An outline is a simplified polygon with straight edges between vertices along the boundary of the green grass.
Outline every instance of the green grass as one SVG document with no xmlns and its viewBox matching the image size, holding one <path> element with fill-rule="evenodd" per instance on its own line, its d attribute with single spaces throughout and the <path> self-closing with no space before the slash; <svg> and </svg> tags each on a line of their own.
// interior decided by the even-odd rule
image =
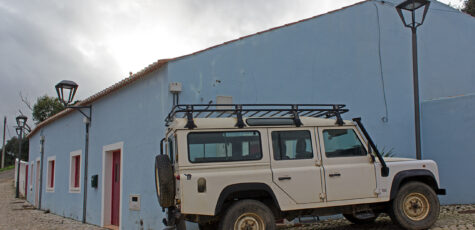
<svg viewBox="0 0 475 230">
<path fill-rule="evenodd" d="M 12 169 L 16 168 L 15 167 L 14 165 L 11 165 L 4 168 L 1 168 L 0 171 L 1 172 Z"/>
</svg>

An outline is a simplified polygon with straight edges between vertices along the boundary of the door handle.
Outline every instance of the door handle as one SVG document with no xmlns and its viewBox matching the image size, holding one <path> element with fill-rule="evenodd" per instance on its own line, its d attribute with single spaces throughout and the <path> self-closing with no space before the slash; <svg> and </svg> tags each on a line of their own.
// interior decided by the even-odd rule
<svg viewBox="0 0 475 230">
<path fill-rule="evenodd" d="M 339 173 L 332 173 L 328 175 L 331 177 L 339 177 L 342 175 Z"/>
<path fill-rule="evenodd" d="M 292 178 L 290 177 L 280 177 L 277 179 L 281 181 L 284 180 L 289 180 Z"/>
</svg>

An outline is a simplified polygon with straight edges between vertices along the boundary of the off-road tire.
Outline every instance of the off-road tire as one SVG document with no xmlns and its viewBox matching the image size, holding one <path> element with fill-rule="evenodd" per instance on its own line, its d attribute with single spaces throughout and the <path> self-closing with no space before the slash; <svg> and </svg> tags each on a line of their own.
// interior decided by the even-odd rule
<svg viewBox="0 0 475 230">
<path fill-rule="evenodd" d="M 157 196 L 159 203 L 162 208 L 166 208 L 170 207 L 174 205 L 175 191 L 175 180 L 171 162 L 168 155 L 157 155 L 155 161 L 155 179 Z"/>
<path fill-rule="evenodd" d="M 440 204 L 437 196 L 434 190 L 426 184 L 419 182 L 409 182 L 403 185 L 398 192 L 395 199 L 392 201 L 389 213 L 392 220 L 403 228 L 410 230 L 418 230 L 430 228 L 437 220 L 440 210 Z"/>
<path fill-rule="evenodd" d="M 344 217 L 349 221 L 354 224 L 361 225 L 365 224 L 369 224 L 374 223 L 374 222 L 377 218 L 379 215 L 379 213 L 374 213 L 374 215 L 373 217 L 363 218 L 356 216 L 358 215 L 350 214 L 343 214 Z"/>
<path fill-rule="evenodd" d="M 275 220 L 274 216 L 272 212 L 266 205 L 261 202 L 254 200 L 242 200 L 236 202 L 229 207 L 226 211 L 219 225 L 218 229 L 223 230 L 235 230 L 240 229 L 247 224 L 250 224 L 254 226 L 258 226 L 257 230 L 275 230 L 276 228 Z"/>
</svg>

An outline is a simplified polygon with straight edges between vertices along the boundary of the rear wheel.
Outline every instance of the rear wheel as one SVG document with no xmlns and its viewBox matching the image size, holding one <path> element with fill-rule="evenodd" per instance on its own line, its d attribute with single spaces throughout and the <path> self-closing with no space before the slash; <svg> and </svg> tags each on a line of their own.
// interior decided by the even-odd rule
<svg viewBox="0 0 475 230">
<path fill-rule="evenodd" d="M 233 204 L 226 212 L 220 224 L 219 229 L 224 230 L 275 230 L 276 228 L 274 216 L 272 212 L 266 205 L 261 202 L 254 200 L 241 200 Z"/>
<path fill-rule="evenodd" d="M 426 184 L 419 182 L 409 182 L 401 187 L 396 197 L 392 202 L 390 213 L 391 219 L 405 229 L 413 230 L 426 229 L 432 226 L 436 221 L 438 217 L 440 209 L 440 206 L 438 198 L 436 194 L 432 188 Z"/>
</svg>

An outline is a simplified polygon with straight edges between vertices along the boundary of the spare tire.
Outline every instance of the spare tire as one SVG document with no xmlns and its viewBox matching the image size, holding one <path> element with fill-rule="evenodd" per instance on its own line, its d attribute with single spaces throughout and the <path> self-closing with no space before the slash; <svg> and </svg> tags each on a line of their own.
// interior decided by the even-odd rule
<svg viewBox="0 0 475 230">
<path fill-rule="evenodd" d="M 172 165 L 170 159 L 167 155 L 157 155 L 155 161 L 155 176 L 156 190 L 157 196 L 159 203 L 162 208 L 168 208 L 174 205 L 175 191 L 175 180 Z"/>
</svg>

